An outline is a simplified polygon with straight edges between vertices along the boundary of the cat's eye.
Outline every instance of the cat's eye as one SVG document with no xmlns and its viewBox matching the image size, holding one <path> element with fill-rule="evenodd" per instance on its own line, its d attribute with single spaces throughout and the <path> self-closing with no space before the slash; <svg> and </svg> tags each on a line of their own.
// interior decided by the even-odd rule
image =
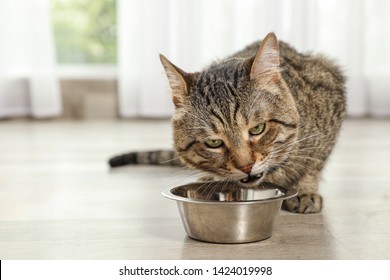
<svg viewBox="0 0 390 280">
<path fill-rule="evenodd" d="M 223 141 L 219 139 L 211 139 L 209 140 L 208 140 L 204 143 L 210 148 L 218 148 L 222 146 L 223 145 Z"/>
<path fill-rule="evenodd" d="M 254 136 L 254 135 L 258 135 L 262 133 L 264 131 L 265 127 L 265 123 L 261 123 L 259 124 L 254 127 L 250 129 L 249 128 L 249 133 Z"/>
</svg>

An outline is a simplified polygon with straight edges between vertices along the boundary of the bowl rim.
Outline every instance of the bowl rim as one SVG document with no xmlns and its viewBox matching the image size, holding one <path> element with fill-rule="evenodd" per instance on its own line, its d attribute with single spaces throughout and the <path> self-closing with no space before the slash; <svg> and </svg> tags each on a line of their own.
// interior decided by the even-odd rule
<svg viewBox="0 0 390 280">
<path fill-rule="evenodd" d="M 245 205 L 252 204 L 256 204 L 274 202 L 291 198 L 298 194 L 298 190 L 294 187 L 282 187 L 272 183 L 262 183 L 280 190 L 285 193 L 280 196 L 273 197 L 265 199 L 252 200 L 244 201 L 220 201 L 214 200 L 196 199 L 192 199 L 185 197 L 175 195 L 171 191 L 176 188 L 210 183 L 218 183 L 218 181 L 208 181 L 204 182 L 199 182 L 187 183 L 187 184 L 170 187 L 165 188 L 161 193 L 164 197 L 179 202 L 191 203 L 206 204 L 240 205 L 245 204 Z"/>
</svg>

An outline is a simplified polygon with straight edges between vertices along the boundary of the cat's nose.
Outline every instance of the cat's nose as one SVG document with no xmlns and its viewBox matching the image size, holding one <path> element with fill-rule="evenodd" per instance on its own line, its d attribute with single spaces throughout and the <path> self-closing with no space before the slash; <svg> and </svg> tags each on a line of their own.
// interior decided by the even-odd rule
<svg viewBox="0 0 390 280">
<path fill-rule="evenodd" d="M 249 164 L 243 167 L 238 168 L 245 173 L 248 174 L 250 173 L 254 164 L 255 163 L 250 163 L 252 164 Z"/>
</svg>

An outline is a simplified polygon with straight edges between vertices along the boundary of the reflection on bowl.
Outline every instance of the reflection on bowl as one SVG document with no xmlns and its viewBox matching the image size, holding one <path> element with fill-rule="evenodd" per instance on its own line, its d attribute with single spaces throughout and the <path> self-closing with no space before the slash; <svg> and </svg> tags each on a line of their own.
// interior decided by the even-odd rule
<svg viewBox="0 0 390 280">
<path fill-rule="evenodd" d="M 179 211 L 186 233 L 191 237 L 195 239 L 209 242 L 222 243 L 241 243 L 259 241 L 267 238 L 271 236 L 279 214 L 283 200 L 293 197 L 298 193 L 295 189 L 288 189 L 274 185 L 275 184 L 265 183 L 255 188 L 245 188 L 232 183 L 222 182 L 202 182 L 184 185 L 166 189 L 162 193 L 165 197 L 175 200 L 177 203 Z"/>
</svg>

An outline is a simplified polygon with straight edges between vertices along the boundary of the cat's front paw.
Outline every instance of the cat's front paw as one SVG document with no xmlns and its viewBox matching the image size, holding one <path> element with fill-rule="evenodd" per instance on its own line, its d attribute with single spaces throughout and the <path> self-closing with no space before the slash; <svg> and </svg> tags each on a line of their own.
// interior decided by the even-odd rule
<svg viewBox="0 0 390 280">
<path fill-rule="evenodd" d="M 304 193 L 303 194 L 299 194 L 295 197 L 288 199 L 283 202 L 283 209 L 289 211 L 289 212 L 300 213 L 308 214 L 309 213 L 317 213 L 321 211 L 323 202 L 322 197 L 318 194 L 314 193 L 310 194 Z"/>
</svg>

